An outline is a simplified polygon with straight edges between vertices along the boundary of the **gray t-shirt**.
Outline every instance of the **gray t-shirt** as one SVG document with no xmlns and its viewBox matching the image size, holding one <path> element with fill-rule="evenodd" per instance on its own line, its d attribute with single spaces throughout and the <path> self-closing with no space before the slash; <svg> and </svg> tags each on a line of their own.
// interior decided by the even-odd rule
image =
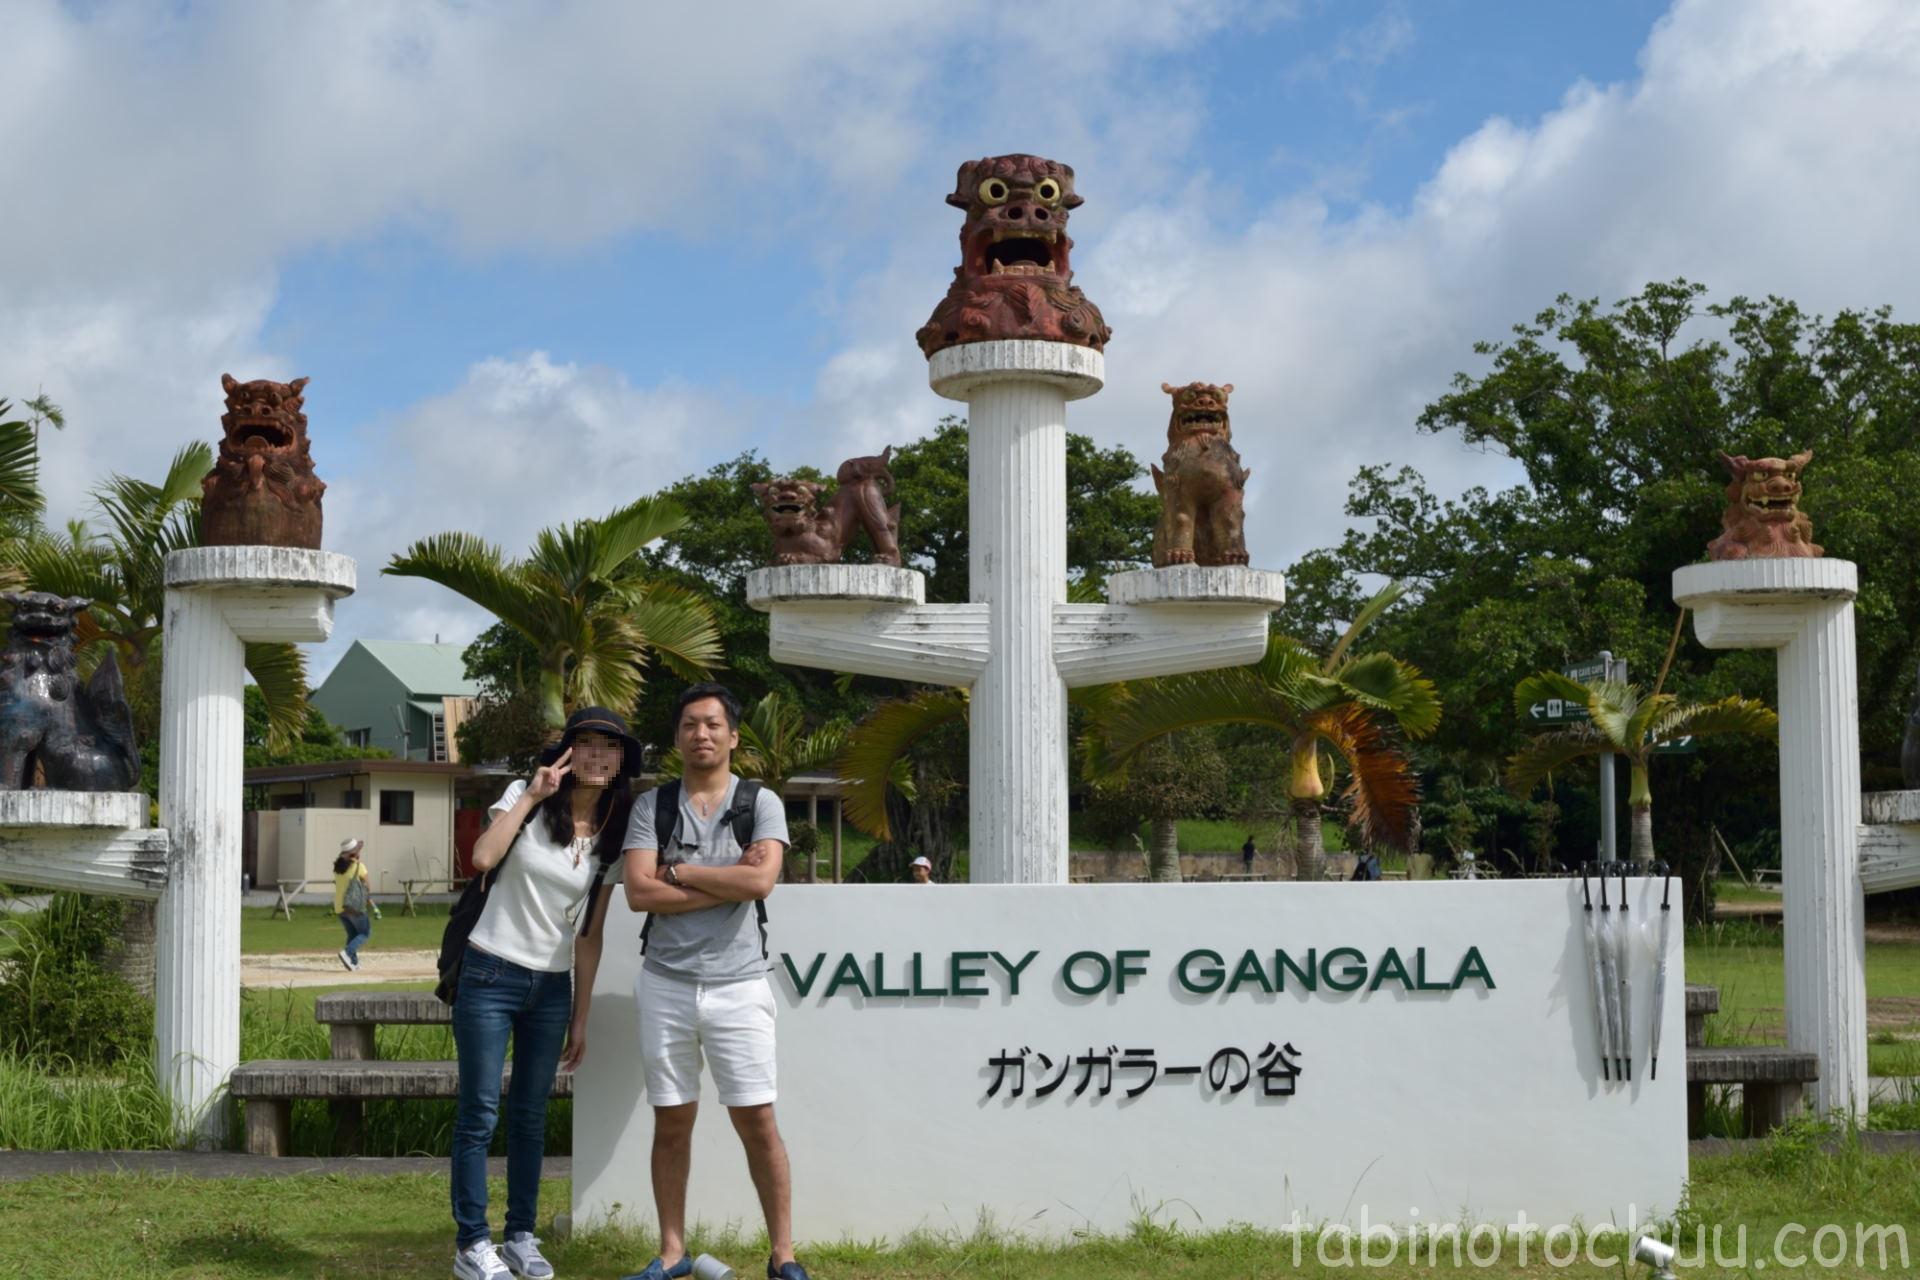
<svg viewBox="0 0 1920 1280">
<path fill-rule="evenodd" d="M 689 981 L 730 982 L 765 976 L 768 966 L 755 902 L 748 901 L 653 917 L 647 938 L 644 966 L 652 972 Z M 649 791 L 634 803 L 623 849 L 658 849 L 663 860 L 726 867 L 738 863 L 744 850 L 734 839 L 732 824 L 719 821 L 731 807 L 741 779 L 733 777 L 724 800 L 708 818 L 699 817 L 682 788 L 678 832 L 655 833 L 656 792 Z M 757 798 L 751 840 L 775 839 L 787 845 L 789 837 L 783 800 L 771 790 L 763 787 Z"/>
</svg>

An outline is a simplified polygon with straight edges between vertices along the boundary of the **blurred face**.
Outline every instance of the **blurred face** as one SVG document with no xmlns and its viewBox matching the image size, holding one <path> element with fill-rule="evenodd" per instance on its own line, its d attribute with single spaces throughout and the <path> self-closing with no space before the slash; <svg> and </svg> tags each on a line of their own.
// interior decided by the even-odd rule
<svg viewBox="0 0 1920 1280">
<path fill-rule="evenodd" d="M 725 707 L 718 698 L 706 698 L 688 704 L 683 710 L 675 734 L 675 744 L 685 764 L 702 769 L 727 769 L 733 751 L 738 745 L 738 733 L 729 725 Z"/>
<path fill-rule="evenodd" d="M 616 779 L 623 764 L 625 754 L 623 744 L 617 739 L 605 733 L 586 731 L 575 737 L 569 769 L 579 785 L 607 786 Z"/>
<path fill-rule="evenodd" d="M 911 867 L 912 876 L 915 883 L 930 883 L 931 869 L 923 865 L 916 865 Z"/>
</svg>

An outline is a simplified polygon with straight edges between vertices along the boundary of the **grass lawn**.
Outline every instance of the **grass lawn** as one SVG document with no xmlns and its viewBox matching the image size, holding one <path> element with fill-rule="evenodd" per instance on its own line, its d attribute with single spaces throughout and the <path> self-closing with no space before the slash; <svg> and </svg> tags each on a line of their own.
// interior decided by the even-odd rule
<svg viewBox="0 0 1920 1280">
<path fill-rule="evenodd" d="M 242 908 L 242 954 L 273 954 L 334 951 L 342 946 L 345 936 L 343 928 L 325 906 L 296 905 L 292 920 L 273 915 L 271 906 Z M 447 921 L 449 906 L 443 903 L 416 904 L 416 916 L 402 916 L 400 900 L 381 901 L 382 917 L 375 920 L 369 945 L 393 949 L 438 949 Z"/>
<path fill-rule="evenodd" d="M 1750 929 L 1723 930 L 1725 936 L 1743 940 L 1715 945 L 1715 931 L 1690 930 L 1686 955 L 1688 982 L 1719 987 L 1722 1010 L 1707 1022 L 1709 1044 L 1784 1043 L 1784 953 L 1781 945 Z M 1866 944 L 1866 984 L 1869 1003 L 1869 1073 L 1875 1075 L 1920 1076 L 1920 944 L 1875 942 Z"/>
<path fill-rule="evenodd" d="M 377 1178 L 301 1177 L 288 1180 L 203 1181 L 124 1176 L 46 1178 L 0 1186 L 0 1275 L 107 1280 L 164 1276 L 359 1278 L 442 1277 L 450 1262 L 451 1234 L 444 1177 L 413 1175 Z M 1228 1225 L 1204 1234 L 1182 1229 L 1158 1216 L 1139 1220 L 1125 1233 L 1050 1243 L 1024 1242 L 1012 1234 L 930 1234 L 889 1245 L 858 1242 L 803 1245 L 802 1258 L 822 1280 L 953 1277 L 1090 1280 L 1128 1274 L 1207 1279 L 1357 1271 L 1356 1265 L 1322 1267 L 1318 1239 L 1304 1239 L 1297 1268 L 1292 1237 Z M 1848 1266 L 1822 1275 L 1911 1275 L 1920 1234 L 1920 1157 L 1868 1155 L 1851 1146 L 1829 1156 L 1797 1134 L 1748 1154 L 1695 1161 L 1691 1206 L 1678 1225 L 1683 1262 L 1720 1227 L 1722 1258 L 1730 1258 L 1743 1227 L 1749 1259 L 1772 1268 L 1775 1238 L 1788 1221 L 1807 1225 L 1804 1235 L 1786 1237 L 1784 1262 L 1805 1251 L 1822 1224 L 1903 1225 L 1907 1257 L 1903 1266 L 1898 1237 L 1890 1241 L 1885 1269 L 1871 1244 L 1863 1267 Z M 548 1254 L 562 1276 L 614 1276 L 637 1270 L 654 1251 L 651 1235 L 602 1231 L 551 1244 Z M 1592 1246 L 1602 1263 L 1552 1267 L 1534 1239 L 1523 1267 L 1516 1239 L 1506 1239 L 1491 1273 L 1506 1276 L 1644 1275 L 1619 1266 L 1620 1239 L 1606 1236 Z M 753 1236 L 696 1232 L 691 1245 L 727 1258 L 747 1280 L 759 1274 L 765 1246 Z M 1450 1246 L 1409 1265 L 1402 1240 L 1395 1263 L 1359 1272 L 1388 1279 L 1482 1270 L 1466 1262 L 1455 1267 Z M 541 1224 L 568 1203 L 568 1183 L 554 1178 L 543 1187 Z M 1751 1269 L 1715 1267 L 1710 1245 L 1686 1276 L 1749 1275 Z M 497 1228 L 505 1189 L 496 1181 L 491 1196 Z M 1337 1263 L 1343 1246 L 1329 1237 L 1325 1255 Z M 1489 1234 L 1478 1245 L 1481 1260 L 1493 1251 Z"/>
<path fill-rule="evenodd" d="M 1783 896 L 1777 887 L 1772 889 L 1744 884 L 1739 879 L 1720 879 L 1715 884 L 1715 901 L 1733 904 L 1780 904 Z"/>
</svg>

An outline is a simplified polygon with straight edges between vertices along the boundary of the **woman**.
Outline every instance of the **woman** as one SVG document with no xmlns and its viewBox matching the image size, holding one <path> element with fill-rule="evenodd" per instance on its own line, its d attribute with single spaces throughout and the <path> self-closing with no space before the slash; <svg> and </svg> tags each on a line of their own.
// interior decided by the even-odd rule
<svg viewBox="0 0 1920 1280">
<path fill-rule="evenodd" d="M 371 898 L 368 871 L 360 857 L 364 842 L 353 837 L 342 841 L 334 867 L 334 893 L 333 910 L 346 932 L 346 944 L 336 955 L 350 972 L 359 969 L 358 954 L 371 932 L 370 915 L 378 916 L 378 909 Z"/>
<path fill-rule="evenodd" d="M 616 867 L 632 801 L 629 781 L 641 768 L 642 748 L 619 716 L 600 707 L 577 711 L 530 781 L 514 781 L 491 809 L 491 823 L 475 842 L 471 864 L 481 876 L 497 868 L 463 961 L 452 1015 L 460 1078 L 452 1151 L 452 1208 L 457 1230 L 454 1275 L 465 1280 L 545 1279 L 554 1276 L 533 1233 L 544 1147 L 546 1106 L 558 1068 L 575 1069 L 584 1057 L 586 1023 L 601 946 L 594 896 L 608 866 Z M 488 1231 L 486 1155 L 499 1115 L 501 1077 L 510 1035 L 515 1057 L 507 1104 L 508 1201 L 503 1245 L 494 1247 Z"/>
</svg>

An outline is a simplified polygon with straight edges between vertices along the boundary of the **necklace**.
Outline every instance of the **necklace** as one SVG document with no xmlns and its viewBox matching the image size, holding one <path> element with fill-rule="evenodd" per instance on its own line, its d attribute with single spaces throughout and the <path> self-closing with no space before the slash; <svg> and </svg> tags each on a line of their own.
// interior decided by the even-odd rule
<svg viewBox="0 0 1920 1280">
<path fill-rule="evenodd" d="M 592 845 L 594 837 L 589 835 L 586 836 L 576 836 L 571 842 L 572 866 L 577 869 L 581 862 L 583 852 Z"/>
</svg>

